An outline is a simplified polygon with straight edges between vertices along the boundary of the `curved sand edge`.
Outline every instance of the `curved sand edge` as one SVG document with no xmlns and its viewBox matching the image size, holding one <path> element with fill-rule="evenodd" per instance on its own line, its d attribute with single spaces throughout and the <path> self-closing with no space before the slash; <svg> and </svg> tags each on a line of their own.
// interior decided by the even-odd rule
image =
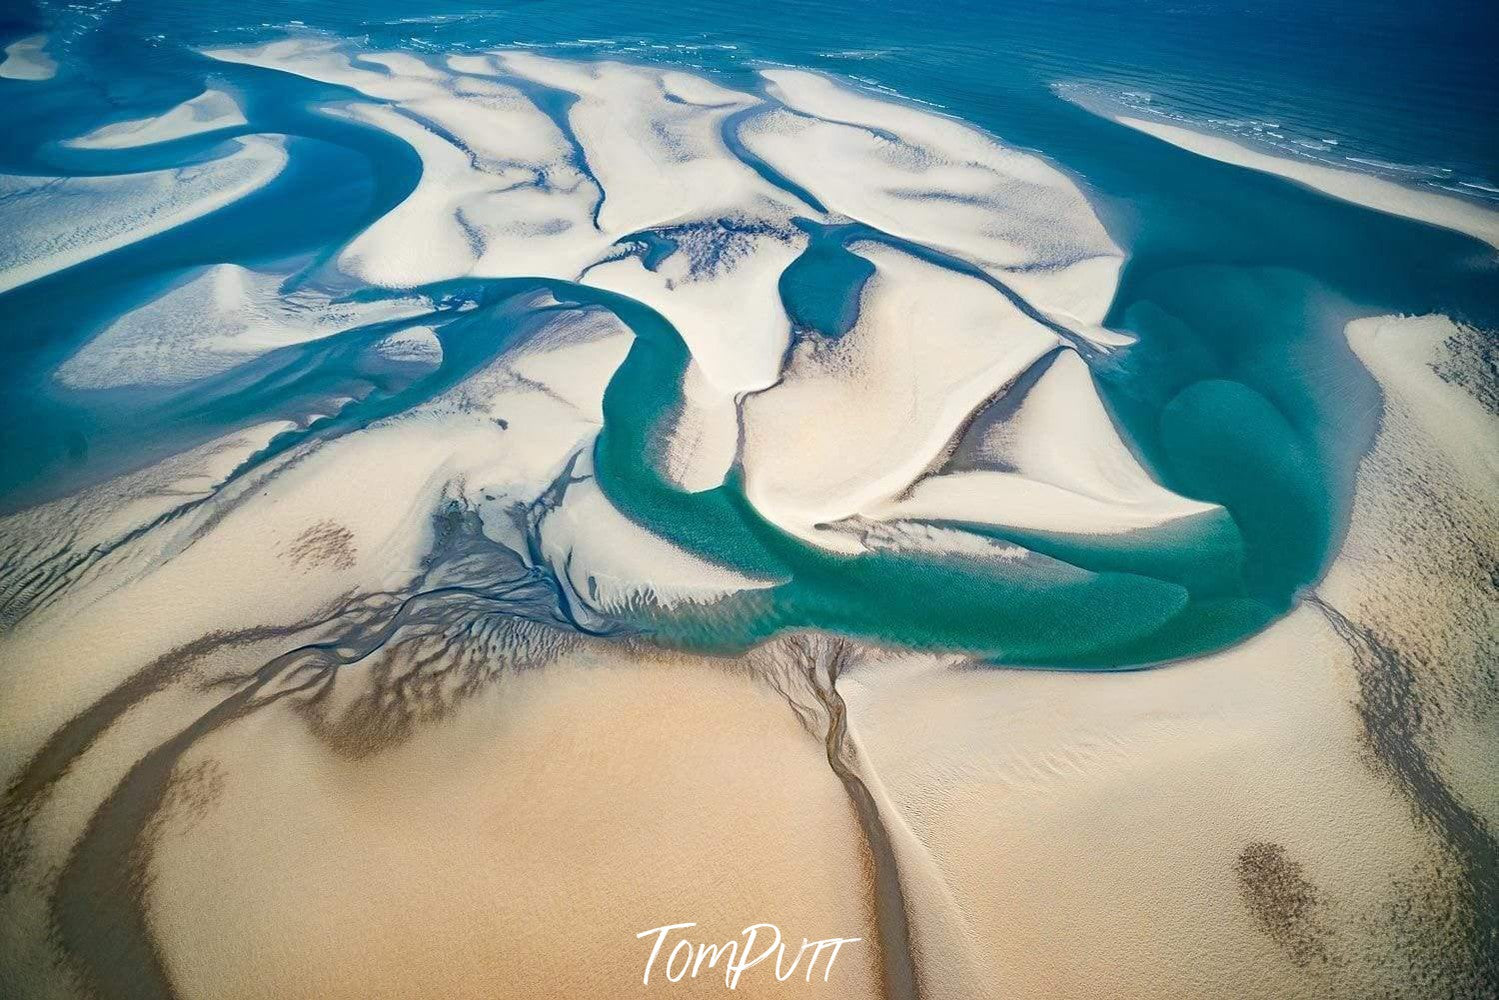
<svg viewBox="0 0 1499 1000">
<path fill-rule="evenodd" d="M 912 907 L 956 907 L 957 922 L 917 925 L 932 950 L 967 953 L 1003 997 L 1186 995 L 1229 998 L 1344 997 L 1421 992 L 1479 995 L 1492 972 L 1472 946 L 1493 923 L 1493 827 L 1499 814 L 1492 733 L 1499 706 L 1484 668 L 1493 658 L 1496 615 L 1487 574 L 1499 545 L 1492 476 L 1495 416 L 1475 400 L 1464 327 L 1441 316 L 1356 320 L 1346 335 L 1386 393 L 1381 432 L 1359 472 L 1353 521 L 1339 558 L 1307 604 L 1258 636 L 1228 651 L 1152 671 L 1097 675 L 970 669 L 933 657 L 874 658 L 848 676 L 844 691 L 865 764 L 899 815 L 887 818 L 924 847 L 900 858 Z"/>
<path fill-rule="evenodd" d="M 1198 155 L 1226 163 L 1280 176 L 1332 197 L 1389 214 L 1400 216 L 1469 235 L 1499 250 L 1499 213 L 1458 198 L 1420 190 L 1367 174 L 1266 154 L 1225 138 L 1166 123 L 1122 115 L 1105 115 L 1114 121 Z"/>
</svg>

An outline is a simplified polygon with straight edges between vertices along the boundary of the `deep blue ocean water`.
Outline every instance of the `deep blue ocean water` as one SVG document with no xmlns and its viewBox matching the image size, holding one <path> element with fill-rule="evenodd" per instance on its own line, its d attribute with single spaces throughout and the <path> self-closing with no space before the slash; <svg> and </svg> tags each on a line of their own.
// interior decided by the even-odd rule
<svg viewBox="0 0 1499 1000">
<path fill-rule="evenodd" d="M 1325 566 L 1345 526 L 1353 471 L 1373 432 L 1378 393 L 1337 334 L 1341 320 L 1360 314 L 1442 312 L 1491 330 L 1499 327 L 1499 276 L 1492 253 L 1469 238 L 1324 198 L 1279 179 L 1200 159 L 1097 117 L 1055 95 L 1058 84 L 1289 152 L 1308 143 L 1321 159 L 1484 201 L 1499 187 L 1495 16 L 1484 3 L 1306 3 L 758 4 L 417 4 L 143 2 L 42 5 L 8 10 L 0 43 L 44 31 L 60 72 L 44 84 L 0 82 L 0 172 L 80 175 L 177 165 L 210 153 L 223 134 L 116 153 L 67 151 L 55 142 L 108 122 L 162 112 L 220 80 L 244 100 L 250 131 L 290 135 L 291 166 L 264 190 L 198 221 L 0 296 L 0 511 L 47 500 L 261 418 L 299 399 L 340 393 L 381 328 L 273 354 L 179 394 L 134 389 L 61 392 L 48 376 L 106 320 L 154 295 L 190 267 L 227 261 L 252 266 L 330 251 L 401 199 L 421 169 L 414 153 L 387 135 L 308 111 L 339 89 L 203 58 L 194 50 L 312 31 L 363 46 L 446 53 L 527 44 L 558 54 L 684 64 L 748 87 L 758 66 L 808 66 L 944 111 L 1052 159 L 1080 181 L 1129 259 L 1108 323 L 1142 338 L 1122 359 L 1097 367 L 1113 412 L 1151 468 L 1174 490 L 1227 507 L 1243 540 L 1243 562 L 1227 580 L 1211 547 L 1180 553 L 1120 551 L 1061 538 L 1010 539 L 1103 574 L 1084 594 L 975 589 L 940 566 L 876 559 L 857 564 L 808 554 L 759 522 L 732 487 L 688 498 L 651 479 L 635 460 L 684 356 L 679 342 L 642 313 L 631 326 L 655 347 L 635 353 L 604 399 L 610 426 L 600 443 L 600 482 L 620 509 L 678 542 L 745 569 L 795 566 L 797 588 L 710 620 L 649 622 L 667 636 L 693 645 L 734 646 L 787 626 L 813 624 L 914 645 L 965 648 L 1009 660 L 1113 667 L 1158 661 L 1234 641 L 1282 613 Z M 834 337 L 848 326 L 847 297 L 817 290 L 857 282 L 859 264 L 830 232 L 782 278 L 782 297 L 800 323 Z M 443 329 L 444 371 L 422 386 L 390 383 L 315 432 L 333 434 L 394 412 L 458 379 L 494 350 L 471 317 Z M 1180 587 L 1192 595 L 1185 611 L 1167 600 Z M 507 285 L 480 293 L 500 309 Z"/>
</svg>

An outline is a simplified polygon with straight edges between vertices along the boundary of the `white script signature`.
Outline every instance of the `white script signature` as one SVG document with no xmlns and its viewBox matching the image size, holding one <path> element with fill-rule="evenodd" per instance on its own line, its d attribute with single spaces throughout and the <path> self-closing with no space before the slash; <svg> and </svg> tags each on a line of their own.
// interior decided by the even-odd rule
<svg viewBox="0 0 1499 1000">
<path fill-rule="evenodd" d="M 774 972 L 777 980 L 783 982 L 795 974 L 805 954 L 811 948 L 811 955 L 805 967 L 805 980 L 809 983 L 820 959 L 827 954 L 822 979 L 827 982 L 842 946 L 863 940 L 858 937 L 838 937 L 812 941 L 804 938 L 789 967 L 783 967 L 788 951 L 779 928 L 772 923 L 756 923 L 743 929 L 740 940 L 730 940 L 723 943 L 695 943 L 683 935 L 669 951 L 661 968 L 668 982 L 679 982 L 688 977 L 696 979 L 705 966 L 710 972 L 723 960 L 723 975 L 728 989 L 735 990 L 743 973 L 775 956 Z M 652 971 L 670 934 L 697 926 L 693 921 L 659 926 L 637 933 L 636 938 L 655 937 L 645 966 L 643 984 L 649 984 Z M 756 945 L 762 946 L 759 953 L 755 954 Z"/>
</svg>

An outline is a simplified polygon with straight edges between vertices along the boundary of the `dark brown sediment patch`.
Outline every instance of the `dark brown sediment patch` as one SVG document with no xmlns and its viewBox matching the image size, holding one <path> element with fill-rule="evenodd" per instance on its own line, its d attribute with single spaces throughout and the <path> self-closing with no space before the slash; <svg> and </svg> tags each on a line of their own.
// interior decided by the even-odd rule
<svg viewBox="0 0 1499 1000">
<path fill-rule="evenodd" d="M 59 727 L 27 762 L 0 798 L 0 898 L 13 888 L 30 855 L 27 827 L 54 788 L 109 729 L 145 700 L 188 675 L 202 658 L 227 648 L 242 647 L 299 634 L 331 620 L 327 612 L 291 626 L 271 626 L 208 634 L 167 652 L 134 673 L 93 704 Z"/>
<path fill-rule="evenodd" d="M 1291 858 L 1281 844 L 1262 841 L 1248 843 L 1239 854 L 1234 864 L 1240 895 L 1258 924 L 1299 965 L 1304 966 L 1316 961 L 1327 962 L 1326 931 L 1322 924 L 1320 912 L 1324 904 L 1321 894 L 1306 878 L 1301 863 Z"/>
<path fill-rule="evenodd" d="M 170 1000 L 176 993 L 148 916 L 154 839 L 213 806 L 215 774 L 200 761 L 183 768 L 184 757 L 201 739 L 281 699 L 314 704 L 331 689 L 339 670 L 378 654 L 398 636 L 428 638 L 422 656 L 392 660 L 409 668 L 388 673 L 375 740 L 367 730 L 358 739 L 360 751 L 376 750 L 420 721 L 444 717 L 455 702 L 479 691 L 494 674 L 482 661 L 496 660 L 504 670 L 522 665 L 516 657 L 505 655 L 508 640 L 523 637 L 502 624 L 509 617 L 526 618 L 546 635 L 567 623 L 558 610 L 555 584 L 473 530 L 473 519 L 447 513 L 436 517 L 436 543 L 419 576 L 406 591 L 341 597 L 333 608 L 297 624 L 209 634 L 160 656 L 59 728 L 13 779 L 0 805 L 1 888 L 16 889 L 31 859 L 30 827 L 53 790 L 110 729 L 150 697 L 184 683 L 219 701 L 136 761 L 93 813 L 59 870 L 37 873 L 37 888 L 50 911 L 49 944 L 84 995 L 129 1000 Z M 290 639 L 301 641 L 252 671 L 210 676 L 203 663 L 228 649 Z M 541 661 L 557 647 L 524 631 L 525 664 Z M 441 653 L 467 645 L 475 655 L 443 659 Z"/>
<path fill-rule="evenodd" d="M 51 899 L 55 939 L 91 995 L 129 1000 L 170 1000 L 176 995 L 149 920 L 151 835 L 165 806 L 181 759 L 201 739 L 245 716 L 289 696 L 314 694 L 332 683 L 339 668 L 358 661 L 385 645 L 400 628 L 423 620 L 434 605 L 446 611 L 452 587 L 433 592 L 419 592 L 401 602 L 397 610 L 370 626 L 365 622 L 335 639 L 303 645 L 273 658 L 243 682 L 243 686 L 140 759 L 95 812 L 58 877 Z"/>
<path fill-rule="evenodd" d="M 1428 364 L 1433 372 L 1446 383 L 1462 389 L 1480 403 L 1489 413 L 1499 415 L 1499 338 L 1485 335 L 1475 328 L 1458 324 L 1451 336 L 1443 343 L 1443 354 Z"/>
<path fill-rule="evenodd" d="M 189 765 L 176 767 L 161 809 L 156 816 L 148 838 L 153 842 L 168 834 L 180 835 L 207 817 L 224 794 L 225 775 L 222 763 L 211 757 L 204 757 Z"/>
<path fill-rule="evenodd" d="M 542 667 L 578 645 L 578 637 L 555 626 L 525 619 L 483 614 L 483 607 L 470 608 L 471 618 L 456 633 L 443 622 L 399 636 L 373 654 L 355 682 L 361 690 L 340 707 L 331 706 L 335 684 L 345 683 L 341 676 L 297 702 L 295 708 L 313 732 L 333 752 L 349 760 L 364 759 L 394 747 L 409 738 L 418 726 L 447 719 L 459 705 L 483 691 L 502 675 Z"/>
<path fill-rule="evenodd" d="M 344 570 L 351 568 L 355 564 L 356 554 L 352 532 L 345 526 L 329 518 L 313 524 L 302 532 L 291 542 L 281 547 L 280 551 L 295 565 L 307 569 L 322 567 Z"/>
<path fill-rule="evenodd" d="M 1353 620 L 1316 595 L 1307 595 L 1306 602 L 1319 610 L 1353 653 L 1359 692 L 1357 708 L 1368 758 L 1405 795 L 1416 821 L 1429 829 L 1451 863 L 1435 874 L 1438 881 L 1451 881 L 1457 899 L 1450 902 L 1432 886 L 1410 892 L 1392 914 L 1401 947 L 1405 950 L 1411 981 L 1430 986 L 1430 995 L 1458 998 L 1499 997 L 1499 844 L 1484 818 L 1468 807 L 1451 789 L 1431 761 L 1422 735 L 1423 702 L 1414 665 L 1372 627 Z M 1434 931 L 1441 940 L 1426 940 Z"/>
<path fill-rule="evenodd" d="M 90 995 L 125 1000 L 171 1000 L 176 996 L 163 957 L 151 930 L 147 911 L 150 845 L 146 836 L 165 800 L 179 759 L 198 740 L 249 711 L 254 696 L 284 669 L 285 663 L 264 672 L 256 682 L 227 698 L 137 762 L 93 816 L 59 876 L 52 898 L 52 918 L 57 941 Z"/>
</svg>

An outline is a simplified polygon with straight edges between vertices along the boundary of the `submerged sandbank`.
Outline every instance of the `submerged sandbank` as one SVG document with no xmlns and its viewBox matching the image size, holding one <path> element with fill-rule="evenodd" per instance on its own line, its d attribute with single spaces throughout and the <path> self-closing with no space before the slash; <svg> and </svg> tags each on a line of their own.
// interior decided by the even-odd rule
<svg viewBox="0 0 1499 1000">
<path fill-rule="evenodd" d="M 46 51 L 48 36 L 44 34 L 37 34 L 17 40 L 4 48 L 5 58 L 0 61 L 0 78 L 22 81 L 44 81 L 54 78 L 58 64 Z"/>
</svg>

